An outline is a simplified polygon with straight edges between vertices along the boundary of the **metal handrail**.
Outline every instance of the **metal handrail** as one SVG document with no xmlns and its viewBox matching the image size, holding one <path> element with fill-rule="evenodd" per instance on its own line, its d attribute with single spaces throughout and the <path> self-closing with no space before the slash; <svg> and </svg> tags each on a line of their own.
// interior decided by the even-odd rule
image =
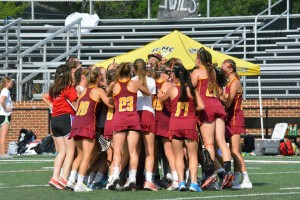
<svg viewBox="0 0 300 200">
<path fill-rule="evenodd" d="M 215 45 L 219 44 L 222 41 L 226 39 L 232 35 L 232 34 L 236 33 L 241 29 L 243 28 L 242 37 L 242 39 L 241 40 L 237 42 L 225 51 L 225 52 L 229 52 L 232 49 L 238 45 L 242 42 L 244 42 L 244 60 L 246 57 L 246 27 L 245 25 L 241 25 L 234 30 L 226 35 L 222 38 L 215 42 L 211 47 L 213 50 L 215 46 Z"/>
<path fill-rule="evenodd" d="M 33 51 L 43 46 L 44 51 L 43 52 L 43 62 L 46 63 L 46 44 L 51 40 L 56 37 L 60 34 L 66 31 L 67 31 L 67 42 L 66 40 L 67 45 L 66 46 L 67 48 L 65 53 L 52 61 L 56 62 L 63 58 L 63 56 L 67 56 L 70 55 L 69 51 L 73 52 L 77 50 L 78 58 L 80 58 L 81 36 L 81 24 L 82 18 L 78 18 L 68 25 L 57 31 L 31 47 L 23 52 L 19 55 L 19 63 L 17 77 L 17 100 L 21 102 L 22 96 L 22 85 L 27 81 L 31 79 L 37 75 L 39 70 L 47 69 L 47 65 L 44 65 L 39 69 L 32 73 L 26 77 L 22 78 L 23 68 L 23 58 L 29 54 Z M 78 25 L 77 28 L 77 32 L 78 42 L 77 46 L 70 49 L 69 43 L 70 41 L 70 33 L 69 35 L 70 29 L 72 29 L 74 25 Z M 44 77 L 45 79 L 49 79 L 50 74 L 50 70 L 46 72 L 44 72 Z"/>
<path fill-rule="evenodd" d="M 278 19 L 285 14 L 286 14 L 287 20 L 287 30 L 289 30 L 289 0 L 286 0 L 287 2 L 287 8 L 284 12 L 277 16 L 272 20 L 268 23 L 258 29 L 257 28 L 257 21 L 260 16 L 267 11 L 271 10 L 271 9 L 285 0 L 278 0 L 280 1 L 278 1 L 272 5 L 269 5 L 267 9 L 266 9 L 260 13 L 255 17 L 254 34 L 254 52 L 257 52 L 257 33 Z"/>
<path fill-rule="evenodd" d="M 20 41 L 20 25 L 22 21 L 22 19 L 20 18 L 18 18 L 0 29 L 0 33 L 3 32 L 5 32 L 4 36 L 5 46 L 5 52 L 0 55 L 0 59 L 5 58 L 5 68 L 8 68 L 8 57 L 12 52 L 17 51 L 17 55 L 19 55 L 20 51 L 20 46 L 21 48 Z M 13 48 L 9 49 L 8 46 L 8 36 L 9 36 L 8 32 L 12 27 L 17 30 L 16 31 L 17 43 Z M 17 25 L 17 28 L 13 26 Z M 18 56 L 17 60 L 19 58 Z"/>
</svg>

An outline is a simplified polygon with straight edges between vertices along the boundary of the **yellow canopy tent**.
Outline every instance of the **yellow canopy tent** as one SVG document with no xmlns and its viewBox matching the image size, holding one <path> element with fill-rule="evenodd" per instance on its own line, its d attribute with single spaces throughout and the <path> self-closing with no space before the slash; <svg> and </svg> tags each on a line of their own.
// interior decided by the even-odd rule
<svg viewBox="0 0 300 200">
<path fill-rule="evenodd" d="M 114 58 L 116 63 L 127 62 L 134 62 L 135 59 L 140 58 L 147 60 L 147 55 L 154 53 L 160 53 L 164 57 L 168 59 L 174 57 L 181 59 L 184 65 L 188 69 L 192 69 L 195 65 L 195 61 L 197 50 L 202 47 L 203 47 L 212 54 L 213 62 L 218 64 L 218 66 L 221 66 L 222 62 L 227 59 L 231 59 L 236 62 L 238 74 L 241 76 L 258 76 L 259 97 L 260 105 L 261 130 L 262 134 L 262 138 L 264 138 L 263 131 L 262 101 L 261 93 L 260 72 L 260 66 L 228 55 L 215 51 L 205 46 L 198 42 L 183 34 L 178 31 L 174 31 L 169 34 L 163 37 L 144 46 L 132 51 L 122 55 L 117 56 L 101 62 L 94 64 L 99 67 L 106 67 L 113 62 Z"/>
<path fill-rule="evenodd" d="M 147 55 L 153 53 L 160 53 L 164 57 L 168 58 L 174 57 L 178 58 L 182 60 L 185 67 L 189 69 L 193 68 L 195 65 L 195 61 L 197 50 L 203 46 L 207 50 L 212 54 L 213 62 L 218 64 L 218 66 L 221 66 L 222 62 L 227 59 L 232 59 L 236 62 L 237 66 L 238 75 L 245 76 L 260 75 L 260 69 L 259 65 L 255 64 L 233 57 L 213 50 L 205 46 L 198 42 L 183 34 L 178 31 L 174 31 L 169 34 L 163 37 L 144 46 L 122 55 L 117 56 L 101 62 L 94 64 L 97 66 L 107 67 L 115 59 L 115 63 L 128 62 L 134 62 L 135 59 L 140 58 L 147 60 Z"/>
</svg>

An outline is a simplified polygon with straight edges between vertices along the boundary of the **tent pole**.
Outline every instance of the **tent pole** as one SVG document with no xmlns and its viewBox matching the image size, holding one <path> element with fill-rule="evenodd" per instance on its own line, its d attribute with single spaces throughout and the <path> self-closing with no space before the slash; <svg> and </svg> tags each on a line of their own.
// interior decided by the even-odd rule
<svg viewBox="0 0 300 200">
<path fill-rule="evenodd" d="M 258 76 L 258 80 L 259 94 L 259 101 L 260 115 L 261 125 L 261 129 L 262 139 L 264 139 L 264 133 L 263 129 L 264 131 L 263 123 L 263 119 L 262 104 L 262 100 L 261 87 L 261 83 L 260 76 Z"/>
</svg>

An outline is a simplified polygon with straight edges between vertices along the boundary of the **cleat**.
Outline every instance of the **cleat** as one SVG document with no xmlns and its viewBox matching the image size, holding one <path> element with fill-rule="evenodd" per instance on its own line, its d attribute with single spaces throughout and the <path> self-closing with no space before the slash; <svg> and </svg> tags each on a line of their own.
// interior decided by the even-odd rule
<svg viewBox="0 0 300 200">
<path fill-rule="evenodd" d="M 179 182 L 178 190 L 181 191 L 186 191 L 186 183 L 184 181 L 180 181 L 182 182 Z"/>
<path fill-rule="evenodd" d="M 231 187 L 240 185 L 239 180 L 233 180 L 231 183 Z"/>
<path fill-rule="evenodd" d="M 166 176 L 166 180 L 170 182 L 174 181 L 173 180 L 173 177 L 171 173 L 167 173 Z"/>
<path fill-rule="evenodd" d="M 58 181 L 53 178 L 52 177 L 48 183 L 49 185 L 56 189 L 60 190 L 64 190 L 64 187 L 60 185 Z"/>
<path fill-rule="evenodd" d="M 223 189 L 221 188 L 219 183 L 217 181 L 212 183 L 207 187 L 205 188 L 209 190 L 214 190 L 219 191 Z"/>
<path fill-rule="evenodd" d="M 98 183 L 92 183 L 88 185 L 89 188 L 94 190 L 98 190 L 103 188 L 102 183 L 100 182 L 96 182 Z"/>
<path fill-rule="evenodd" d="M 202 184 L 201 189 L 202 187 L 202 189 L 207 187 L 213 183 L 217 181 L 217 178 L 215 174 L 212 175 L 207 178 L 206 179 Z"/>
<path fill-rule="evenodd" d="M 252 187 L 253 187 L 251 182 L 249 181 L 242 180 L 244 181 L 240 184 L 239 185 L 231 186 L 231 188 L 236 190 L 245 189 L 252 189 Z"/>
<path fill-rule="evenodd" d="M 74 188 L 76 184 L 76 182 L 72 182 L 69 180 L 68 180 L 66 185 L 66 189 L 73 190 L 74 190 Z"/>
<path fill-rule="evenodd" d="M 227 187 L 231 187 L 231 184 L 234 178 L 234 175 L 230 172 L 228 172 L 225 176 L 222 181 L 222 188 Z"/>
<path fill-rule="evenodd" d="M 135 190 L 136 188 L 136 178 L 129 178 L 131 179 L 128 178 L 124 186 L 124 190 Z"/>
<path fill-rule="evenodd" d="M 191 183 L 189 189 L 189 191 L 197 192 L 201 192 L 202 191 L 200 187 L 199 187 L 197 183 Z"/>
<path fill-rule="evenodd" d="M 65 188 L 67 187 L 67 180 L 66 180 L 61 177 L 59 177 L 58 183 Z"/>
<path fill-rule="evenodd" d="M 170 184 L 167 188 L 167 190 L 171 191 L 176 190 L 178 189 L 178 185 L 179 185 L 178 181 L 173 181 L 172 184 Z"/>
<path fill-rule="evenodd" d="M 74 188 L 74 192 L 90 192 L 94 190 L 89 188 L 83 183 L 82 187 L 81 185 L 80 187 L 77 183 Z"/>
<path fill-rule="evenodd" d="M 147 181 L 145 181 L 144 184 L 144 188 L 145 190 L 154 191 L 158 191 L 158 190 L 155 184 L 151 182 Z"/>
</svg>

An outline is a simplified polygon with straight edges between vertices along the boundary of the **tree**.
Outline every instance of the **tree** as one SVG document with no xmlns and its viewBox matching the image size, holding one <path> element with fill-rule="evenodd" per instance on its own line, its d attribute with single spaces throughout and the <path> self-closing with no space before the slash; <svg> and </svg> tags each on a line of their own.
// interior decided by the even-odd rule
<svg viewBox="0 0 300 200">
<path fill-rule="evenodd" d="M 17 18 L 21 16 L 21 15 L 24 11 L 30 4 L 27 2 L 23 3 L 11 2 L 0 2 L 0 18 L 4 19 L 9 16 L 12 16 L 13 18 Z"/>
</svg>

